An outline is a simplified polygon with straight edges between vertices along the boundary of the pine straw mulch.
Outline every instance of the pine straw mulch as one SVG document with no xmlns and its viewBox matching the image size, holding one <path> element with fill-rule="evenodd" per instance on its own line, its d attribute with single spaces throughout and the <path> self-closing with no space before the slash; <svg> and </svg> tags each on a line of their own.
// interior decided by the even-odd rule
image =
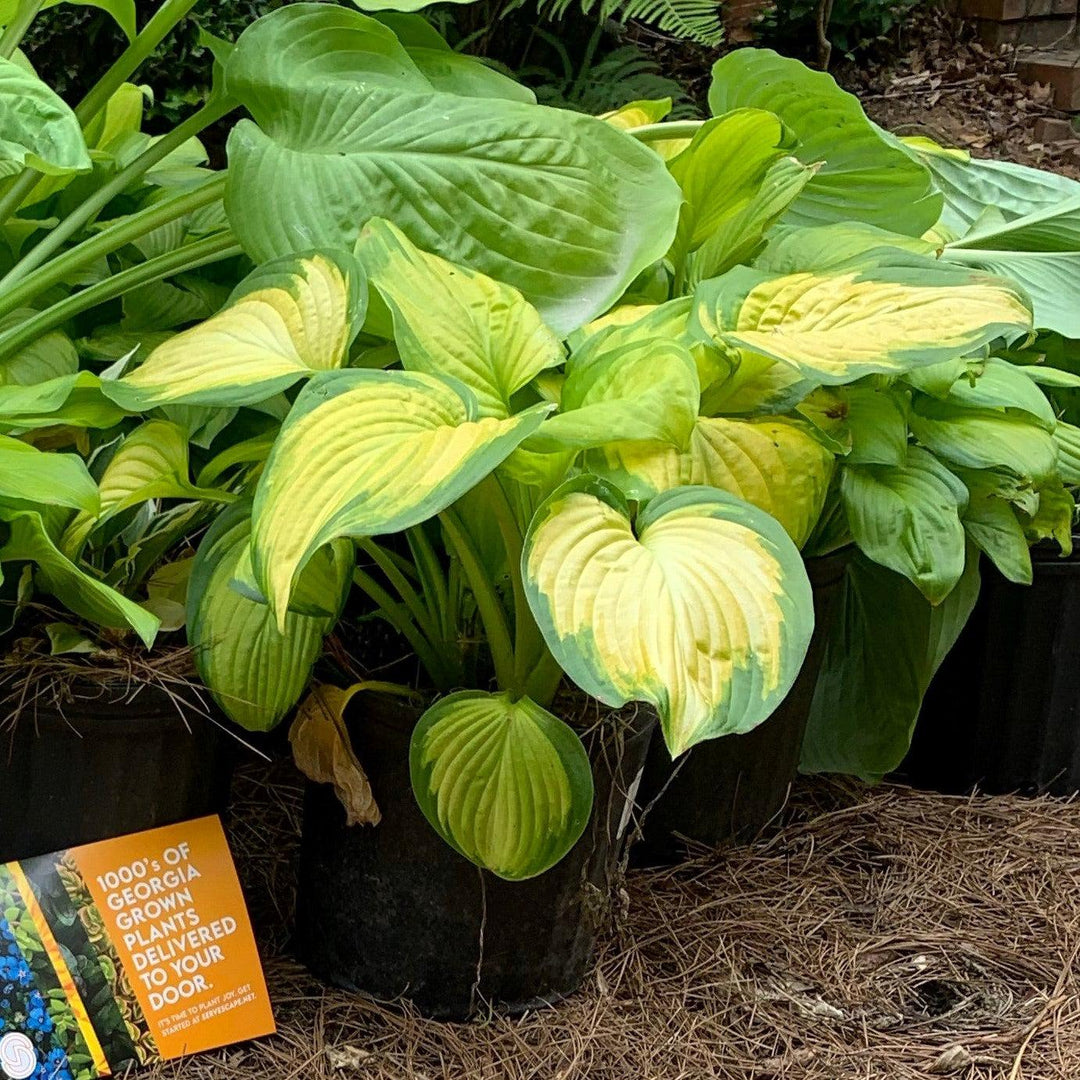
<svg viewBox="0 0 1080 1080">
<path fill-rule="evenodd" d="M 1072 1080 L 1080 1075 L 1080 804 L 1046 799 L 944 797 L 887 785 L 871 790 L 850 783 L 800 782 L 778 833 L 750 848 L 706 855 L 674 870 L 629 873 L 618 927 L 602 946 L 598 967 L 583 990 L 553 1010 L 464 1026 L 425 1021 L 406 1006 L 374 1004 L 319 985 L 287 957 L 300 791 L 286 765 L 243 771 L 230 830 L 261 939 L 280 1029 L 276 1037 L 152 1070 L 155 1080 L 407 1080 L 505 1080 L 677 1080 L 713 1077 L 735 1080 L 899 1080 L 951 1076 L 972 1080 Z"/>
</svg>

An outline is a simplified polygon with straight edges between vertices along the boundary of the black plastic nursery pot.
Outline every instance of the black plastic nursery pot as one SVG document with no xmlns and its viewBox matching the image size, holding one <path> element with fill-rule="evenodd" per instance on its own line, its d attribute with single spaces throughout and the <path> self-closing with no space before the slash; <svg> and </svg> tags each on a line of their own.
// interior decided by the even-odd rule
<svg viewBox="0 0 1080 1080">
<path fill-rule="evenodd" d="M 433 830 L 418 807 L 410 787 L 408 753 L 411 734 L 422 711 L 399 700 L 367 695 L 349 711 L 349 730 L 383 816 L 378 826 L 346 826 L 344 812 L 330 785 L 307 786 L 300 865 L 296 945 L 302 961 L 324 981 L 383 1001 L 407 996 L 425 1015 L 457 1021 L 494 1010 L 513 1013 L 555 1002 L 579 987 L 591 966 L 597 933 L 605 925 L 633 805 L 633 786 L 640 776 L 656 716 L 643 708 L 615 713 L 584 699 L 570 698 L 583 721 L 578 726 L 593 764 L 596 797 L 591 820 L 580 840 L 562 861 L 543 875 L 521 882 L 503 881 L 454 852 Z M 553 709 L 572 723 L 574 718 L 561 702 Z"/>
<path fill-rule="evenodd" d="M 828 626 L 841 591 L 848 555 L 844 552 L 807 561 L 807 570 L 814 592 L 815 630 L 803 668 L 786 698 L 767 721 L 747 734 L 728 736 L 697 745 L 674 764 L 658 729 L 653 738 L 637 799 L 640 817 L 640 835 L 630 854 L 634 866 L 668 865 L 685 859 L 689 842 L 711 847 L 752 841 L 777 815 L 786 801 L 791 782 L 796 778 L 801 749 L 826 642 Z"/>
<path fill-rule="evenodd" d="M 982 588 L 970 620 L 931 684 L 916 727 L 912 748 L 897 775 L 916 786 L 957 794 L 977 787 L 984 792 L 1071 795 L 1080 789 L 1080 550 L 1065 560 L 1055 550 L 1032 549 L 1034 575 L 1031 587 L 1009 583 L 984 559 L 982 565 Z"/>
<path fill-rule="evenodd" d="M 152 685 L 79 687 L 63 705 L 27 705 L 0 728 L 0 863 L 222 812 L 227 806 L 234 759 L 234 741 L 213 721 Z"/>
</svg>

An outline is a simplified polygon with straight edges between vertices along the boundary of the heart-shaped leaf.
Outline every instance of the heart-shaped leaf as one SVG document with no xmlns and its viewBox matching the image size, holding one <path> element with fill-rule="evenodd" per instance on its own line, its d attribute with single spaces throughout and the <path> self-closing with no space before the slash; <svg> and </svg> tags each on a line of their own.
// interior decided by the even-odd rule
<svg viewBox="0 0 1080 1080">
<path fill-rule="evenodd" d="M 424 714 L 413 733 L 410 754 L 411 783 L 421 809 L 435 830 L 460 854 L 507 880 L 523 880 L 543 873 L 566 855 L 584 831 L 592 810 L 594 788 L 588 755 L 574 730 L 525 696 L 515 701 L 508 694 L 465 691 L 441 699 Z"/>
<path fill-rule="evenodd" d="M 538 510 L 528 531 L 522 565 L 530 607 L 556 660 L 582 689 L 612 706 L 635 700 L 652 703 L 659 711 L 667 747 L 674 757 L 707 738 L 749 731 L 767 718 L 787 693 L 802 664 L 814 625 L 811 591 L 797 548 L 774 518 L 730 495 L 707 487 L 684 487 L 653 498 L 632 522 L 627 501 L 617 489 L 596 477 L 582 476 L 566 483 Z"/>
</svg>

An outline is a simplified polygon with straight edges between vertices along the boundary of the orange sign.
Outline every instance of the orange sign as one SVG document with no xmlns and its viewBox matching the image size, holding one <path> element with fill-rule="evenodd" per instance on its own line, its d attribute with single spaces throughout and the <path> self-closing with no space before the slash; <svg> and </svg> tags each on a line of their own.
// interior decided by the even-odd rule
<svg viewBox="0 0 1080 1080">
<path fill-rule="evenodd" d="M 275 1023 L 245 904 L 221 824 L 215 816 L 70 850 L 69 857 L 89 891 L 140 1008 L 147 1033 L 160 1059 L 170 1059 L 275 1032 Z"/>
</svg>

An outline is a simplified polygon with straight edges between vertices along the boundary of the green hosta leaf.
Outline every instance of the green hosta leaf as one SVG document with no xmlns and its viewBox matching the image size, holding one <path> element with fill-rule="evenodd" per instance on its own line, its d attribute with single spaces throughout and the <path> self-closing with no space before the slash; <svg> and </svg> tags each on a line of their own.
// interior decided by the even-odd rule
<svg viewBox="0 0 1080 1080">
<path fill-rule="evenodd" d="M 582 476 L 560 487 L 535 515 L 525 542 L 523 573 L 530 607 L 556 660 L 581 688 L 613 707 L 635 699 L 657 707 L 668 749 L 675 757 L 702 740 L 750 730 L 767 718 L 786 694 L 802 664 L 813 628 L 812 597 L 798 550 L 775 519 L 728 494 L 706 487 L 685 487 L 657 496 L 631 521 L 628 505 L 619 491 L 596 477 Z"/>
<path fill-rule="evenodd" d="M 301 575 L 300 583 L 317 596 L 329 613 L 315 616 L 288 611 L 281 632 L 269 607 L 243 596 L 230 585 L 248 548 L 250 533 L 250 503 L 237 503 L 224 510 L 201 542 L 192 571 L 187 600 L 188 633 L 198 672 L 225 713 L 247 730 L 266 731 L 276 726 L 295 704 L 307 686 L 314 663 L 322 652 L 324 638 L 335 622 L 350 584 L 354 555 L 351 543 L 339 542 L 328 547 L 329 559 Z"/>
<path fill-rule="evenodd" d="M 91 162 L 79 122 L 70 108 L 38 77 L 12 61 L 0 58 L 0 177 L 13 175 L 28 167 L 49 175 L 90 171 Z"/>
<path fill-rule="evenodd" d="M 842 468 L 840 489 L 852 537 L 868 557 L 910 579 L 934 605 L 941 602 L 953 589 L 963 573 L 965 542 L 960 516 L 967 504 L 968 494 L 964 484 L 928 452 L 915 446 L 908 448 L 906 462 L 899 466 L 855 466 Z"/>
<path fill-rule="evenodd" d="M 1056 331 L 1070 337 L 1080 337 L 1080 313 L 1071 298 L 1080 287 L 1080 184 L 1077 193 L 1071 198 L 1011 220 L 977 221 L 971 230 L 945 247 L 942 258 L 978 268 L 1016 281 L 1032 299 L 1035 327 Z"/>
<path fill-rule="evenodd" d="M 1052 434 L 1057 451 L 1057 471 L 1062 481 L 1067 485 L 1073 487 L 1080 486 L 1080 428 L 1060 420 Z"/>
<path fill-rule="evenodd" d="M 1028 542 L 1023 528 L 997 475 L 991 472 L 979 471 L 965 471 L 960 476 L 969 490 L 969 503 L 963 517 L 966 532 L 971 541 L 994 562 L 998 569 L 1007 579 L 1022 584 L 1032 584 L 1032 567 Z"/>
<path fill-rule="evenodd" d="M 24 430 L 61 425 L 84 428 L 109 429 L 118 423 L 128 414 L 103 395 L 101 380 L 92 373 L 84 371 L 28 386 L 12 385 L 0 385 L 0 429 L 19 429 Z"/>
<path fill-rule="evenodd" d="M 66 507 L 92 513 L 97 510 L 99 502 L 98 490 L 83 461 L 78 455 L 43 452 L 28 444 L 0 434 L 0 501 L 13 501 Z"/>
<path fill-rule="evenodd" d="M 680 185 L 684 200 L 671 256 L 676 266 L 680 266 L 688 254 L 700 246 L 726 222 L 748 206 L 758 193 L 770 167 L 793 147 L 793 140 L 777 116 L 761 109 L 739 109 L 706 122 L 697 132 L 687 148 L 669 163 L 669 169 Z"/>
<path fill-rule="evenodd" d="M 54 656 L 68 654 L 93 654 L 101 651 L 101 646 L 89 638 L 78 628 L 68 623 L 62 622 L 54 622 L 46 625 L 45 629 L 50 641 L 50 655 Z"/>
<path fill-rule="evenodd" d="M 801 425 L 785 418 L 750 420 L 700 417 L 685 452 L 662 444 L 642 442 L 610 443 L 586 456 L 590 470 L 613 481 L 632 500 L 646 500 L 672 488 L 696 484 L 732 493 L 776 518 L 799 547 L 805 543 L 820 516 L 834 469 L 834 456 Z"/>
<path fill-rule="evenodd" d="M 908 446 L 908 424 L 905 398 L 894 390 L 866 385 L 855 385 L 837 391 L 847 409 L 846 420 L 851 436 L 851 449 L 844 459 L 846 464 L 883 465 L 900 466 L 906 461 Z"/>
<path fill-rule="evenodd" d="M 559 365 L 563 358 L 562 345 L 518 291 L 467 268 L 459 267 L 417 249 L 398 229 L 386 221 L 375 220 L 367 225 L 356 250 L 374 284 L 393 313 L 396 344 L 406 369 L 454 377 L 475 393 L 482 416 L 508 417 L 511 397 L 541 371 Z"/>
<path fill-rule="evenodd" d="M 908 152 L 891 144 L 867 118 L 857 98 L 840 89 L 829 75 L 811 70 L 797 60 L 785 58 L 765 49 L 737 49 L 714 64 L 708 105 L 715 116 L 743 108 L 763 108 L 775 113 L 799 140 L 798 157 L 806 164 L 825 163 L 794 204 L 787 218 L 792 224 L 819 225 L 842 221 L 859 221 L 918 237 L 938 220 L 942 198 L 933 191 L 928 170 L 910 158 Z"/>
<path fill-rule="evenodd" d="M 540 425 L 551 406 L 536 407 L 509 419 L 481 418 L 474 398 L 463 385 L 459 391 L 445 382 L 422 373 L 355 370 L 323 373 L 313 378 L 300 394 L 281 431 L 260 479 L 253 509 L 253 567 L 259 587 L 283 622 L 295 576 L 319 548 L 337 537 L 362 537 L 400 531 L 434 516 L 474 486 Z"/>
<path fill-rule="evenodd" d="M 594 351 L 588 346 L 571 357 L 562 391 L 559 414 L 552 416 L 529 442 L 529 449 L 545 452 L 598 446 L 610 441 L 650 439 L 684 449 L 696 422 L 699 400 L 697 368 L 689 349 L 675 341 L 656 339 L 630 343 L 613 351 Z"/>
<path fill-rule="evenodd" d="M 785 158 L 778 161 L 768 170 L 759 189 L 747 204 L 719 225 L 691 257 L 687 284 L 691 289 L 703 280 L 722 274 L 735 265 L 749 260 L 761 245 L 766 232 L 777 222 L 813 177 L 815 169 L 803 165 L 793 158 Z"/>
<path fill-rule="evenodd" d="M 1065 557 L 1071 554 L 1073 545 L 1073 530 L 1076 520 L 1076 508 L 1073 494 L 1066 489 L 1059 480 L 1040 486 L 1038 494 L 1038 509 L 1025 523 L 1025 531 L 1031 544 L 1050 539 L 1059 544 Z"/>
<path fill-rule="evenodd" d="M 961 580 L 941 604 L 933 608 L 910 582 L 859 553 L 849 563 L 840 608 L 830 625 L 821 674 L 814 694 L 800 767 L 807 773 L 846 773 L 874 783 L 899 766 L 909 748 L 919 710 L 932 677 L 964 627 L 977 598 L 980 584 L 977 555 L 970 553 Z"/>
<path fill-rule="evenodd" d="M 723 346 L 742 349 L 789 364 L 808 377 L 829 385 L 847 382 L 872 373 L 899 374 L 911 368 L 971 352 L 1002 336 L 1015 337 L 1030 331 L 1030 313 L 1020 294 L 1006 282 L 981 274 L 902 266 L 898 267 L 771 276 L 747 267 L 737 267 L 722 277 L 702 283 L 695 296 L 695 313 L 702 330 Z"/>
<path fill-rule="evenodd" d="M 136 15 L 135 0 L 46 0 L 42 8 L 51 8 L 63 3 L 94 7 L 107 12 L 117 23 L 129 40 L 134 39 L 136 32 Z M 0 25 L 7 25 L 18 11 L 20 0 L 0 0 Z"/>
<path fill-rule="evenodd" d="M 84 510 L 73 518 L 61 538 L 60 547 L 70 558 L 77 558 L 86 541 L 94 530 L 124 511 L 152 499 L 209 499 L 224 502 L 232 498 L 228 493 L 198 488 L 190 484 L 188 442 L 183 428 L 167 421 L 155 420 L 143 424 L 126 437 L 109 462 L 100 480 L 100 506 L 96 509 Z"/>
<path fill-rule="evenodd" d="M 727 350 L 738 360 L 732 377 L 708 388 L 702 392 L 700 411 L 705 415 L 734 414 L 774 414 L 790 411 L 818 387 L 816 379 L 804 378 L 797 369 L 767 357 L 745 351 Z"/>
<path fill-rule="evenodd" d="M 39 513 L 31 511 L 4 511 L 0 508 L 0 516 L 9 523 L 9 536 L 0 550 L 0 562 L 23 560 L 38 564 L 36 580 L 39 586 L 54 596 L 72 612 L 100 626 L 116 628 L 133 628 L 148 648 L 152 647 L 160 622 L 155 616 L 92 576 L 65 557 L 52 540 Z"/>
<path fill-rule="evenodd" d="M 613 126 L 622 130 L 626 130 L 658 123 L 670 114 L 674 101 L 669 97 L 660 99 L 639 99 L 628 103 L 615 110 L 602 114 L 600 118 Z"/>
<path fill-rule="evenodd" d="M 412 786 L 422 812 L 440 836 L 464 857 L 509 881 L 535 877 L 562 860 L 585 830 L 592 810 L 594 791 L 590 762 L 580 739 L 569 726 L 526 697 L 513 701 L 509 694 L 463 691 L 441 699 L 424 714 L 413 733 L 410 752 Z"/>
<path fill-rule="evenodd" d="M 362 324 L 366 301 L 362 267 L 346 253 L 335 253 L 334 258 L 321 254 L 284 258 L 261 267 L 240 284 L 225 309 L 205 322 L 160 344 L 140 367 L 126 377 L 103 386 L 112 399 L 135 412 L 169 403 L 238 406 L 260 403 L 315 372 L 343 366 L 351 343 Z"/>
<path fill-rule="evenodd" d="M 909 420 L 914 437 L 937 455 L 963 467 L 975 469 L 1004 467 L 1023 477 L 1037 479 L 1047 478 L 1055 472 L 1056 454 L 1053 438 L 1046 429 L 1024 414 L 997 409 L 959 406 L 927 397 L 916 397 Z"/>
<path fill-rule="evenodd" d="M 60 331 L 53 331 L 43 335 L 31 344 L 0 362 L 0 385 L 13 384 L 28 386 L 77 373 L 79 366 L 78 352 L 68 337 Z M 12 329 L 32 313 L 25 310 L 18 310 L 0 322 L 0 331 Z"/>
<path fill-rule="evenodd" d="M 227 205 L 233 229 L 252 258 L 264 260 L 313 246 L 350 248 L 372 215 L 391 219 L 418 247 L 477 270 L 520 291 L 557 333 L 565 334 L 607 310 L 639 273 L 665 254 L 673 238 L 680 196 L 661 159 L 637 140 L 592 117 L 515 102 L 430 92 L 430 84 L 385 27 L 361 15 L 334 6 L 297 4 L 260 19 L 242 35 L 226 72 L 229 92 L 248 107 L 257 122 L 241 121 L 230 136 Z"/>
<path fill-rule="evenodd" d="M 415 12 L 429 6 L 438 0 L 353 0 L 354 5 L 362 11 L 375 12 Z M 447 2 L 460 4 L 472 2 L 470 0 L 447 0 Z"/>
<path fill-rule="evenodd" d="M 1022 367 L 997 358 L 992 357 L 985 360 L 969 364 L 962 375 L 951 384 L 947 400 L 957 405 L 993 408 L 1009 408 L 1025 412 L 1037 420 L 1049 431 L 1054 431 L 1057 420 L 1051 403 L 1035 382 L 1026 375 Z"/>
<path fill-rule="evenodd" d="M 899 252 L 927 256 L 935 255 L 937 248 L 932 242 L 891 232 L 860 222 L 842 222 L 818 227 L 780 226 L 772 233 L 764 250 L 754 259 L 754 265 L 762 271 L 778 274 L 787 274 L 824 271 L 857 265 L 888 265 L 894 263 Z"/>
</svg>

